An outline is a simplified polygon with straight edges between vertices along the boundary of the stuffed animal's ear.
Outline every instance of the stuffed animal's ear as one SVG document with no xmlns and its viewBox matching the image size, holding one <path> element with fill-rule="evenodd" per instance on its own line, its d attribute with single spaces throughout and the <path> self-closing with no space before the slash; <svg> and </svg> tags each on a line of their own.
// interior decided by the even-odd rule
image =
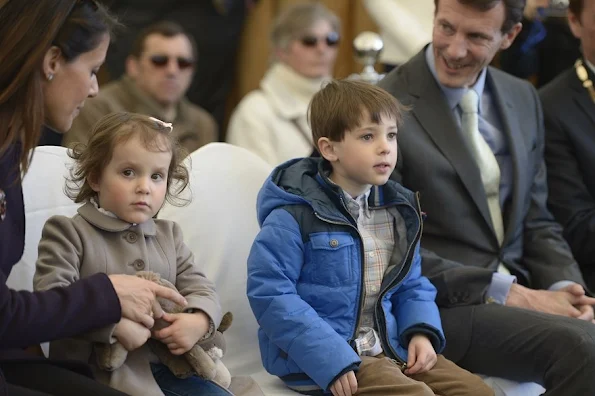
<svg viewBox="0 0 595 396">
<path fill-rule="evenodd" d="M 221 324 L 220 325 L 217 330 L 218 331 L 223 333 L 224 332 L 231 326 L 233 319 L 233 315 L 231 312 L 227 312 L 222 318 Z"/>
<path fill-rule="evenodd" d="M 110 344 L 97 343 L 94 345 L 95 349 L 96 361 L 99 368 L 105 371 L 113 371 L 121 367 L 127 358 L 128 352 L 119 342 L 114 343 L 110 345 Z"/>
</svg>

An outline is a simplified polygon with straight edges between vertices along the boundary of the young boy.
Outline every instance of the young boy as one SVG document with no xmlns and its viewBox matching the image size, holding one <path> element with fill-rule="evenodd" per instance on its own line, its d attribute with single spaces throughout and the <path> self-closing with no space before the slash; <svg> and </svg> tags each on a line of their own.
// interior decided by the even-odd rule
<svg viewBox="0 0 595 396">
<path fill-rule="evenodd" d="M 494 395 L 493 391 L 479 378 L 437 355 L 444 347 L 445 343 L 435 299 L 436 289 L 421 273 L 419 242 L 422 231 L 422 219 L 417 196 L 389 178 L 397 162 L 397 132 L 404 110 L 392 96 L 380 88 L 366 83 L 348 80 L 331 82 L 315 95 L 310 105 L 310 116 L 313 138 L 322 157 L 291 160 L 277 167 L 265 183 L 258 197 L 258 218 L 262 228 L 253 245 L 248 261 L 248 299 L 260 326 L 259 339 L 263 363 L 267 371 L 280 377 L 290 388 L 305 394 L 408 396 L 413 395 Z"/>
</svg>

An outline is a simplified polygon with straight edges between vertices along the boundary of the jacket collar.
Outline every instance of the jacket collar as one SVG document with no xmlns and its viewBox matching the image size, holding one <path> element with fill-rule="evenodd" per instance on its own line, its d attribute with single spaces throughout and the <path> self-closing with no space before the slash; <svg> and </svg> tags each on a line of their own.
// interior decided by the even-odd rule
<svg viewBox="0 0 595 396">
<path fill-rule="evenodd" d="M 154 220 L 150 219 L 144 223 L 136 225 L 122 220 L 118 218 L 112 217 L 99 211 L 90 201 L 77 209 L 78 214 L 94 226 L 105 231 L 112 232 L 119 232 L 127 230 L 134 227 L 138 227 L 142 231 L 144 235 L 153 236 L 156 234 L 156 228 Z"/>
<path fill-rule="evenodd" d="M 173 120 L 166 119 L 164 107 L 154 100 L 148 95 L 140 90 L 135 82 L 130 76 L 125 75 L 120 78 L 126 92 L 134 98 L 133 102 L 136 103 L 136 107 L 135 112 L 141 113 L 145 113 L 151 116 L 158 118 L 167 122 L 175 122 L 180 119 L 184 119 L 183 114 L 186 114 L 190 105 L 187 99 L 184 96 L 177 105 L 176 114 L 176 118 Z"/>
<path fill-rule="evenodd" d="M 415 207 L 414 202 L 414 193 L 390 179 L 385 185 L 379 186 L 372 186 L 367 198 L 367 204 L 369 209 L 373 209 L 407 203 Z M 341 200 L 343 190 L 329 179 L 329 177 L 332 168 L 329 162 L 323 159 L 317 159 L 318 163 L 318 171 L 316 177 L 318 181 L 326 191 L 328 196 L 342 207 L 344 206 Z"/>
<path fill-rule="evenodd" d="M 271 66 L 260 83 L 261 90 L 271 99 L 269 102 L 279 115 L 286 119 L 294 119 L 306 116 L 309 103 L 315 93 L 319 91 L 323 83 L 330 79 L 326 78 L 313 79 L 304 77 L 285 64 L 278 62 Z"/>
</svg>

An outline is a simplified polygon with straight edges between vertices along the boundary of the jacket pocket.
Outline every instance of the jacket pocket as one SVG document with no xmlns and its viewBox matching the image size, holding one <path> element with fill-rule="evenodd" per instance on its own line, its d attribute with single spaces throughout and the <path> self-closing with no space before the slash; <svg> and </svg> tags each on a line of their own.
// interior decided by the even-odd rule
<svg viewBox="0 0 595 396">
<path fill-rule="evenodd" d="M 353 237 L 348 233 L 334 232 L 329 233 L 316 233 L 310 235 L 310 240 L 312 252 L 312 279 L 314 283 L 327 285 L 331 286 L 344 284 L 350 282 L 353 278 L 353 247 L 355 243 Z"/>
</svg>

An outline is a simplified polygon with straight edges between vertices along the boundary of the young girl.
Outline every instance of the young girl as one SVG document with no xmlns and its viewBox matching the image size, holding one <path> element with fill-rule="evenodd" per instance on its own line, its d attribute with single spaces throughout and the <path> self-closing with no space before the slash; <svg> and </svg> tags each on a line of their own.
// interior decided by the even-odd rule
<svg viewBox="0 0 595 396">
<path fill-rule="evenodd" d="M 57 358 L 82 360 L 92 365 L 98 380 L 130 395 L 230 395 L 228 391 L 215 384 L 194 376 L 187 379 L 179 379 L 160 363 L 145 342 L 151 336 L 166 344 L 173 354 L 180 355 L 187 351 L 200 339 L 219 325 L 221 318 L 221 309 L 214 285 L 206 278 L 183 239 L 180 227 L 174 222 L 154 218 L 166 200 L 170 202 L 188 185 L 188 172 L 182 163 L 178 147 L 171 134 L 172 126 L 154 118 L 131 113 L 114 113 L 104 117 L 98 122 L 87 147 L 78 146 L 68 154 L 76 161 L 65 191 L 77 203 L 84 203 L 74 217 L 54 216 L 45 224 L 40 243 L 34 286 L 37 291 L 66 286 L 78 280 L 99 272 L 110 274 L 134 274 L 139 271 L 153 271 L 173 283 L 188 302 L 185 313 L 164 314 L 162 318 L 171 323 L 169 327 L 153 333 L 141 324 L 125 319 L 114 325 L 87 334 L 77 339 L 67 339 L 53 342 L 50 347 L 50 355 Z M 129 351 L 128 358 L 122 367 L 112 372 L 100 371 L 96 364 L 92 346 L 97 342 L 112 343 L 117 340 Z"/>
</svg>

